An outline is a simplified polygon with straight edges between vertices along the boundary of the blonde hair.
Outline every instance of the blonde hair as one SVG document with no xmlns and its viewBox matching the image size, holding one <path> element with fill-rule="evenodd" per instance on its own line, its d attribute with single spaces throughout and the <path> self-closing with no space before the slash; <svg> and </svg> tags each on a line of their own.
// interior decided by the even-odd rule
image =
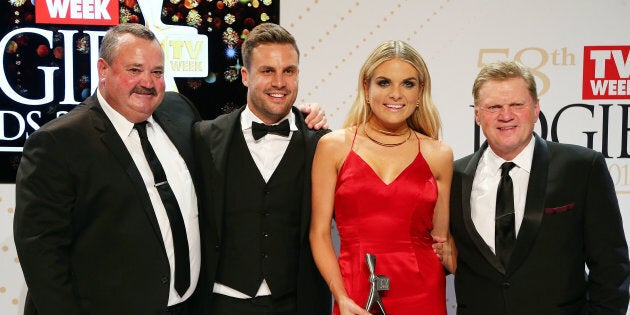
<svg viewBox="0 0 630 315">
<path fill-rule="evenodd" d="M 422 87 L 421 98 L 419 106 L 407 120 L 409 127 L 414 130 L 434 139 L 438 139 L 441 131 L 441 125 L 439 114 L 431 96 L 431 80 L 428 70 L 424 61 L 418 52 L 411 45 L 399 40 L 390 40 L 379 45 L 369 56 L 363 65 L 359 74 L 357 96 L 344 123 L 344 127 L 350 127 L 364 124 L 371 117 L 372 113 L 371 109 L 367 102 L 364 83 L 370 81 L 376 68 L 385 62 L 394 59 L 398 59 L 407 62 L 415 68 L 418 74 L 418 79 Z"/>
<path fill-rule="evenodd" d="M 514 78 L 521 78 L 526 82 L 528 91 L 534 101 L 538 100 L 536 83 L 534 77 L 527 67 L 515 61 L 500 61 L 488 64 L 481 69 L 474 82 L 472 92 L 475 104 L 476 106 L 479 99 L 479 92 L 483 84 L 488 81 L 503 81 Z"/>
</svg>

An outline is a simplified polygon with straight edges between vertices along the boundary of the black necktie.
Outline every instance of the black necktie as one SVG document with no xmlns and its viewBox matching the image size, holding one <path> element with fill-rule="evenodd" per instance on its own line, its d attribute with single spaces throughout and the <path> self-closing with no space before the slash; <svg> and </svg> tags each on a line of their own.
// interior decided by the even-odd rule
<svg viewBox="0 0 630 315">
<path fill-rule="evenodd" d="M 190 273 L 189 250 L 185 226 L 181 212 L 175 196 L 167 180 L 164 170 L 151 145 L 147 136 L 146 127 L 147 121 L 133 125 L 138 132 L 142 148 L 153 174 L 156 187 L 166 211 L 169 221 L 172 233 L 175 259 L 175 275 L 174 286 L 180 297 L 184 295 L 190 285 Z"/>
<path fill-rule="evenodd" d="M 252 133 L 255 140 L 257 140 L 269 133 L 276 134 L 281 136 L 288 137 L 290 133 L 290 129 L 288 120 L 286 119 L 280 123 L 276 125 L 267 125 L 255 122 L 252 122 Z"/>
<path fill-rule="evenodd" d="M 507 266 L 515 241 L 515 222 L 514 205 L 513 182 L 508 172 L 516 165 L 512 162 L 504 162 L 501 167 L 501 178 L 498 186 L 496 203 L 495 226 L 495 238 L 496 254 L 505 268 Z"/>
</svg>

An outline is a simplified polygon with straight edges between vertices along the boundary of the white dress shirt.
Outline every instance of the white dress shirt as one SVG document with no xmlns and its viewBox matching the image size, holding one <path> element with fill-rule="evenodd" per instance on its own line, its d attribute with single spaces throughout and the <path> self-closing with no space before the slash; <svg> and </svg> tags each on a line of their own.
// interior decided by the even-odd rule
<svg viewBox="0 0 630 315">
<path fill-rule="evenodd" d="M 182 214 L 188 239 L 190 266 L 190 286 L 185 294 L 180 297 L 174 287 L 174 281 L 170 281 L 170 287 L 168 305 L 170 306 L 184 301 L 191 296 L 197 285 L 200 268 L 200 260 L 201 256 L 197 201 L 195 190 L 190 173 L 185 162 L 174 145 L 159 125 L 150 116 L 147 126 L 148 139 L 163 167 L 168 181 L 174 193 Z M 153 174 L 142 149 L 138 133 L 134 128 L 134 124 L 130 122 L 108 104 L 97 89 L 97 97 L 105 113 L 114 126 L 130 154 L 143 179 L 157 219 L 166 251 L 170 267 L 171 279 L 174 279 L 174 253 L 173 240 L 169 220 L 165 209 L 154 182 Z M 139 252 L 144 249 L 138 248 Z"/>
<path fill-rule="evenodd" d="M 252 132 L 252 122 L 263 123 L 261 119 L 254 115 L 248 104 L 241 114 L 240 118 L 241 128 L 249 151 L 261 175 L 267 183 L 270 179 L 281 160 L 288 146 L 293 133 L 298 130 L 295 120 L 295 116 L 292 111 L 276 124 L 288 119 L 291 133 L 286 137 L 270 133 L 257 140 L 254 139 Z M 231 297 L 243 299 L 252 298 L 246 294 L 220 283 L 215 282 L 213 288 L 213 292 Z M 264 278 L 255 296 L 262 296 L 271 295 L 271 292 Z"/>
<path fill-rule="evenodd" d="M 484 151 L 481 157 L 474 177 L 470 199 L 472 219 L 476 229 L 480 235 L 493 252 L 495 252 L 495 220 L 497 189 L 501 176 L 501 166 L 505 161 L 494 153 L 490 147 Z M 524 213 L 529 178 L 533 156 L 534 146 L 534 137 L 532 137 L 528 145 L 512 160 L 516 165 L 509 173 L 513 181 L 514 193 L 515 225 L 515 235 L 518 236 Z"/>
</svg>

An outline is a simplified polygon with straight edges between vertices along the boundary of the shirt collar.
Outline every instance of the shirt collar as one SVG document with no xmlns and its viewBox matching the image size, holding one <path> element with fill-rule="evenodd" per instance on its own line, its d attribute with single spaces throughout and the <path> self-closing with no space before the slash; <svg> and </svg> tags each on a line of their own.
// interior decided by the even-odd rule
<svg viewBox="0 0 630 315">
<path fill-rule="evenodd" d="M 115 129 L 121 138 L 121 139 L 125 139 L 130 136 L 135 124 L 129 121 L 122 115 L 117 111 L 107 102 L 98 89 L 97 90 L 97 98 L 102 108 L 106 115 L 112 123 Z M 154 124 L 154 120 L 151 115 L 147 120 L 150 125 Z"/>
<path fill-rule="evenodd" d="M 510 162 L 513 162 L 521 169 L 529 173 L 531 169 L 531 165 L 533 160 L 533 156 L 535 143 L 535 137 L 532 136 L 528 145 Z M 488 148 L 484 153 L 487 162 L 491 169 L 495 170 L 499 170 L 502 164 L 507 161 L 495 154 L 491 148 Z"/>
<path fill-rule="evenodd" d="M 247 105 L 241 114 L 241 126 L 242 130 L 246 130 L 251 129 L 252 122 L 263 123 L 261 119 L 259 118 L 250 110 L 249 105 Z M 297 126 L 295 122 L 295 115 L 292 110 L 288 114 L 276 123 L 274 125 L 278 124 L 283 121 L 288 119 L 291 132 L 292 131 L 296 131 L 298 130 Z"/>
</svg>

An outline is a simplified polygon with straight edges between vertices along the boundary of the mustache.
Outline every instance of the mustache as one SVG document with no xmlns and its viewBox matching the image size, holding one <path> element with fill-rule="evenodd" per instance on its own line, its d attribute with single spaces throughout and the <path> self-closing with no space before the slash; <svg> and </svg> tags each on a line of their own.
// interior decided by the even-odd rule
<svg viewBox="0 0 630 315">
<path fill-rule="evenodd" d="M 157 95 L 157 92 L 155 88 L 145 88 L 140 86 L 136 86 L 131 92 L 131 94 L 135 93 L 140 94 L 144 94 Z"/>
</svg>

